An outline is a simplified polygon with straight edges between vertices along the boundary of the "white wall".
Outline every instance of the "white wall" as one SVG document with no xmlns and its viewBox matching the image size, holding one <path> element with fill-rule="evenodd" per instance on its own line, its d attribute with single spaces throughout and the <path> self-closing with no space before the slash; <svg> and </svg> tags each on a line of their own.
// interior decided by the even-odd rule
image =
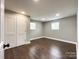
<svg viewBox="0 0 79 59">
<path fill-rule="evenodd" d="M 30 39 L 41 37 L 43 36 L 43 23 L 39 21 L 30 20 L 32 21 L 29 22 L 34 22 L 36 25 L 36 30 L 30 30 Z"/>
<path fill-rule="evenodd" d="M 52 21 L 46 22 L 45 21 L 43 29 L 44 31 L 44 36 L 54 38 L 61 39 L 74 42 L 77 42 L 77 21 L 76 16 L 70 16 L 72 17 L 67 17 L 65 18 Z M 59 30 L 52 30 L 51 27 L 51 23 L 53 22 L 59 22 L 60 23 L 59 28 Z"/>
<path fill-rule="evenodd" d="M 27 16 L 21 15 L 23 14 L 18 14 L 14 12 L 7 10 L 5 14 L 5 44 L 9 43 L 10 45 L 10 47 L 8 48 L 14 47 L 25 44 L 28 44 L 26 43 L 30 40 L 28 40 L 28 35 L 26 34 L 30 31 L 28 31 L 29 28 L 28 27 L 30 19 L 29 21 L 30 18 Z"/>
<path fill-rule="evenodd" d="M 30 29 L 30 39 L 37 38 L 45 36 L 46 37 L 54 38 L 61 39 L 66 41 L 77 42 L 77 21 L 76 16 L 69 16 L 71 17 L 66 17 L 64 18 L 51 21 L 45 22 L 36 21 L 32 21 L 30 22 L 35 22 L 37 27 L 36 30 L 32 30 L 32 32 Z M 59 30 L 52 30 L 51 27 L 51 23 L 53 23 L 54 22 L 59 22 Z"/>
</svg>

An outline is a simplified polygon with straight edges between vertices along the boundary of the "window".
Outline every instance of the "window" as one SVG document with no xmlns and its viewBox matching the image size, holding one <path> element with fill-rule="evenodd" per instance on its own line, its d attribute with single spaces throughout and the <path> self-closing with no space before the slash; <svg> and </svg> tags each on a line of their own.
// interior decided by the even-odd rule
<svg viewBox="0 0 79 59">
<path fill-rule="evenodd" d="M 36 28 L 36 23 L 32 22 L 30 24 L 30 30 L 35 30 Z"/>
<path fill-rule="evenodd" d="M 59 22 L 55 22 L 51 23 L 51 29 L 54 30 L 59 30 Z"/>
</svg>

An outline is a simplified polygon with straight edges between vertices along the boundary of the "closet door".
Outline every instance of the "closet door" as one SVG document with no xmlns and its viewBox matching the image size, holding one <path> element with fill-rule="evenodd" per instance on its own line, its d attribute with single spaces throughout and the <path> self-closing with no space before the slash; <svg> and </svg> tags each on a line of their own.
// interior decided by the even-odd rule
<svg viewBox="0 0 79 59">
<path fill-rule="evenodd" d="M 14 47 L 17 45 L 16 32 L 16 15 L 14 14 L 5 13 L 5 44 L 8 44 L 9 42 L 10 46 L 9 48 Z"/>
<path fill-rule="evenodd" d="M 17 43 L 18 47 L 20 45 L 22 45 L 27 43 L 27 34 L 26 36 L 27 30 L 27 20 L 28 20 L 27 16 L 17 14 Z"/>
<path fill-rule="evenodd" d="M 9 48 L 11 48 L 22 45 L 26 44 L 30 42 L 29 37 L 29 31 L 30 27 L 29 29 L 30 20 L 28 19 L 31 19 L 27 16 L 15 13 L 11 12 L 12 11 L 7 11 L 5 14 L 5 44 L 8 44 L 9 42 L 10 46 Z M 6 47 L 6 49 L 7 49 L 7 48 Z"/>
</svg>

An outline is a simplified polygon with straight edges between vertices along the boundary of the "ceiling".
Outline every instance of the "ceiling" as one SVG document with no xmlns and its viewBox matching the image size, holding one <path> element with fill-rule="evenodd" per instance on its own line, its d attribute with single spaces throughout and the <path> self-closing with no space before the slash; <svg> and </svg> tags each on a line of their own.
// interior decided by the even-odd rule
<svg viewBox="0 0 79 59">
<path fill-rule="evenodd" d="M 5 0 L 5 5 L 6 9 L 7 9 L 21 13 L 23 11 L 24 11 L 26 15 L 30 15 L 32 20 L 43 21 L 48 21 L 62 18 L 74 15 L 77 13 L 77 0 L 40 0 L 37 2 L 36 2 L 33 0 Z M 56 16 L 57 13 L 61 14 L 58 16 Z"/>
</svg>

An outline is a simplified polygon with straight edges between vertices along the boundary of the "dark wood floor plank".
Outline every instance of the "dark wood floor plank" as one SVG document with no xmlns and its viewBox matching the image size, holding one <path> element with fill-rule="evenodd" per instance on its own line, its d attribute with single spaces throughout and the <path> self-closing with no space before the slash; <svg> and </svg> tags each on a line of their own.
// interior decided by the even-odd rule
<svg viewBox="0 0 79 59">
<path fill-rule="evenodd" d="M 41 38 L 36 40 L 31 41 L 31 44 L 29 44 L 17 47 L 5 50 L 5 59 L 76 59 L 76 45 L 75 44 L 71 44 L 63 42 L 58 41 L 45 38 Z"/>
</svg>

